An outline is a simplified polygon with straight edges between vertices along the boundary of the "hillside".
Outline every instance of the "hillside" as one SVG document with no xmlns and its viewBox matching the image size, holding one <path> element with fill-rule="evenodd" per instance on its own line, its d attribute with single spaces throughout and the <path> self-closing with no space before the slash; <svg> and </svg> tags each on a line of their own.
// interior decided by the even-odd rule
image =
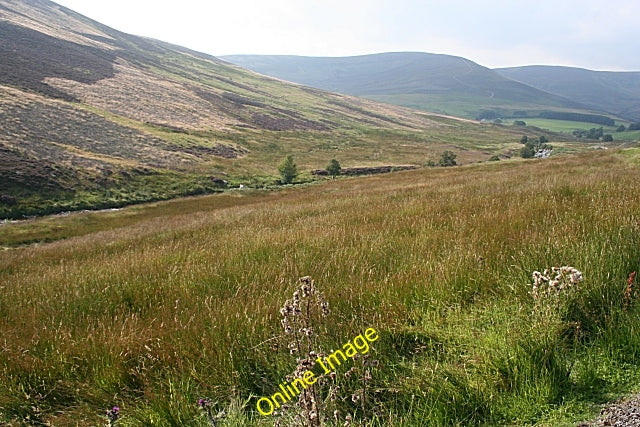
<svg viewBox="0 0 640 427">
<path fill-rule="evenodd" d="M 335 395 L 319 404 L 319 417 L 339 417 L 340 425 L 408 426 L 575 426 L 598 411 L 598 405 L 636 387 L 640 376 L 638 280 L 627 282 L 630 273 L 640 268 L 640 193 L 632 190 L 640 179 L 640 150 L 594 152 L 539 161 L 486 163 L 455 168 L 434 168 L 354 179 L 342 179 L 274 192 L 250 191 L 181 199 L 129 207 L 116 212 L 77 213 L 63 217 L 47 217 L 0 226 L 0 246 L 19 244 L 27 233 L 35 239 L 60 241 L 0 251 L 0 426 L 105 426 L 107 408 L 120 407 L 121 426 L 139 427 L 160 426 L 212 427 L 197 401 L 210 397 L 215 415 L 224 408 L 228 417 L 219 426 L 265 427 L 301 425 L 293 420 L 299 409 L 294 403 L 274 416 L 261 416 L 256 409 L 259 396 L 272 396 L 309 350 L 327 355 L 370 327 L 380 336 L 369 348 L 368 359 L 346 360 L 312 389 L 322 396 Z M 320 307 L 300 289 L 298 278 L 311 275 L 329 307 L 327 318 L 314 311 L 306 318 L 314 333 L 286 335 L 280 321 L 297 294 L 303 313 Z M 532 272 L 568 265 L 583 273 L 579 282 L 532 296 Z M 317 365 L 312 368 L 319 378 L 324 371 Z"/>
<path fill-rule="evenodd" d="M 277 165 L 285 154 L 293 154 L 301 171 L 323 168 L 332 157 L 338 157 L 345 167 L 407 164 L 422 165 L 445 149 L 460 151 L 461 162 L 477 161 L 508 151 L 518 136 L 510 131 L 295 85 L 247 71 L 217 58 L 163 42 L 121 33 L 47 0 L 0 0 L 0 175 L 0 218 L 79 209 L 114 207 L 130 203 L 217 191 L 225 185 L 271 185 L 277 182 Z M 494 142 L 490 147 L 478 146 L 477 138 Z"/>
<path fill-rule="evenodd" d="M 519 115 L 524 111 L 531 116 L 542 110 L 574 111 L 588 109 L 579 103 L 540 90 L 504 77 L 494 71 L 461 57 L 415 52 L 398 52 L 347 57 L 309 57 L 248 55 L 226 56 L 222 58 L 238 65 L 268 75 L 309 86 L 368 98 L 414 108 L 451 114 L 469 118 L 508 116 Z"/>
<path fill-rule="evenodd" d="M 557 66 L 527 66 L 496 69 L 495 71 L 506 77 L 545 91 L 574 100 L 591 108 L 607 111 L 631 121 L 640 121 L 640 72 L 609 72 Z"/>
</svg>

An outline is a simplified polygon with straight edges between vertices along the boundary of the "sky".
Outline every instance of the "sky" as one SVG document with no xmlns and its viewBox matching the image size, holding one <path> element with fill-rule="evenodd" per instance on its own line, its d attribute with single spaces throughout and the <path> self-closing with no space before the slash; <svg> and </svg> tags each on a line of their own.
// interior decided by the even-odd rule
<svg viewBox="0 0 640 427">
<path fill-rule="evenodd" d="M 560 65 L 612 71 L 640 71 L 640 0 L 484 0 L 208 0 L 111 0 L 107 1 L 69 0 L 54 1 L 102 23 L 128 33 L 155 38 L 217 56 L 236 54 L 279 54 L 313 56 L 346 56 L 397 51 L 412 51 L 447 54 L 465 57 L 489 68 L 528 65 Z"/>
</svg>

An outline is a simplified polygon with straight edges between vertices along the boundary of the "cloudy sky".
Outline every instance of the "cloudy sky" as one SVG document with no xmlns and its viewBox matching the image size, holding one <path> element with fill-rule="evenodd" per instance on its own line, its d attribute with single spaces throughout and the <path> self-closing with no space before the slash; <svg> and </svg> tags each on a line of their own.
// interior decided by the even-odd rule
<svg viewBox="0 0 640 427">
<path fill-rule="evenodd" d="M 56 2 L 124 32 L 160 39 L 214 55 L 239 54 L 288 54 L 318 56 L 344 56 L 393 51 L 418 51 L 462 56 L 489 67 L 541 64 L 574 66 L 600 70 L 640 70 L 640 0 L 630 0 L 407 0 L 111 0 L 107 1 L 55 0 Z"/>
</svg>

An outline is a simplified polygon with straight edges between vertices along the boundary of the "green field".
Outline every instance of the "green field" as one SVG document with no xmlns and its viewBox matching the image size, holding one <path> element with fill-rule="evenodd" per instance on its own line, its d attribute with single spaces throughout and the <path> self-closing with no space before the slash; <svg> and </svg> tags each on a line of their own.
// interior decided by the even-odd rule
<svg viewBox="0 0 640 427">
<path fill-rule="evenodd" d="M 340 179 L 278 191 L 250 191 L 198 197 L 126 208 L 119 211 L 73 215 L 0 225 L 0 298 L 0 422 L 4 425 L 103 425 L 105 409 L 120 406 L 120 426 L 210 426 L 197 401 L 207 396 L 228 414 L 220 426 L 274 425 L 273 416 L 261 416 L 255 407 L 259 397 L 272 396 L 310 350 L 327 355 L 372 327 L 380 337 L 370 344 L 369 357 L 344 361 L 310 389 L 316 396 L 315 408 L 291 406 L 277 412 L 282 425 L 294 425 L 295 414 L 329 426 L 335 410 L 341 423 L 349 414 L 355 425 L 392 426 L 455 426 L 572 425 L 597 414 L 600 404 L 635 390 L 640 379 L 640 350 L 638 283 L 626 284 L 630 273 L 640 268 L 640 196 L 634 189 L 640 177 L 640 153 L 636 149 L 567 155 L 543 161 L 500 162 L 451 168 L 435 168 L 362 178 Z M 283 333 L 280 310 L 293 295 L 302 276 L 311 276 L 329 305 L 330 314 L 323 318 L 314 298 L 303 305 L 293 336 Z M 568 265 L 581 270 L 584 280 L 559 292 L 532 297 L 532 272 Z M 41 240 L 50 243 L 16 247 L 21 242 Z"/>
<path fill-rule="evenodd" d="M 625 141 L 636 141 L 640 140 L 640 131 L 634 131 L 616 132 L 618 126 L 623 125 L 626 127 L 630 124 L 627 122 L 616 122 L 616 126 L 604 126 L 592 123 L 584 122 L 569 121 L 537 118 L 525 118 L 519 119 L 525 121 L 528 126 L 533 126 L 554 132 L 572 133 L 575 130 L 581 129 L 588 130 L 594 128 L 598 128 L 602 127 L 605 134 L 608 133 L 612 135 L 614 140 Z M 513 121 L 511 120 L 505 120 L 505 125 Z"/>
</svg>

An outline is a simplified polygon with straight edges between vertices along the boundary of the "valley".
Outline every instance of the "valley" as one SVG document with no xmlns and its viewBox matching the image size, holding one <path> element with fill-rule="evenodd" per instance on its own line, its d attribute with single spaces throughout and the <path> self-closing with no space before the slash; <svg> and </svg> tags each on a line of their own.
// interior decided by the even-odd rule
<svg viewBox="0 0 640 427">
<path fill-rule="evenodd" d="M 459 56 L 401 52 L 333 58 L 265 55 L 216 57 L 162 41 L 121 32 L 48 0 L 0 0 L 0 424 L 4 426 L 215 427 L 328 426 L 593 426 L 604 405 L 637 392 L 640 375 L 640 294 L 637 274 L 640 269 L 640 138 L 636 73 L 599 72 L 563 67 L 488 68 Z M 225 24 L 224 4 L 215 4 L 218 14 L 207 26 Z M 301 10 L 299 2 L 281 17 Z"/>
</svg>

